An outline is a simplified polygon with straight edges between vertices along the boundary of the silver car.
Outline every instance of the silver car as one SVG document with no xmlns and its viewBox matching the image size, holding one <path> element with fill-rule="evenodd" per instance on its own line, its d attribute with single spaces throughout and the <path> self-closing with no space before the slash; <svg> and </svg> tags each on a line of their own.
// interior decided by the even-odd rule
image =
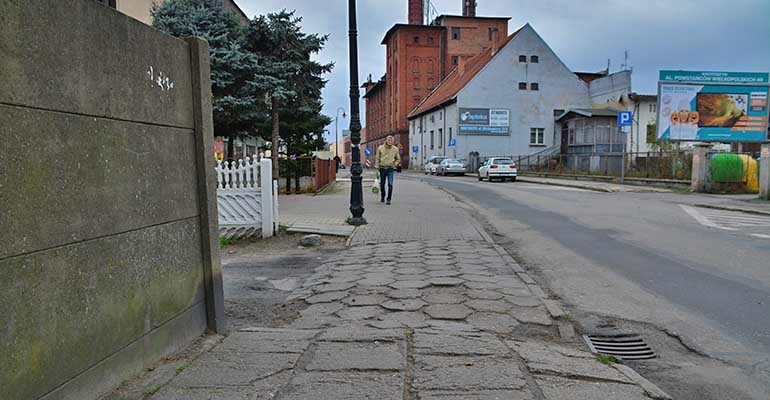
<svg viewBox="0 0 770 400">
<path fill-rule="evenodd" d="M 478 180 L 481 181 L 486 178 L 490 182 L 494 179 L 500 179 L 502 182 L 509 178 L 512 182 L 516 180 L 517 174 L 517 165 L 509 158 L 490 158 L 478 169 Z"/>
<path fill-rule="evenodd" d="M 461 161 L 454 159 L 443 159 L 436 168 L 436 174 L 445 176 L 451 174 L 464 175 L 465 171 L 465 165 Z"/>
<path fill-rule="evenodd" d="M 440 156 L 431 156 L 427 161 L 424 167 L 424 173 L 426 174 L 435 175 L 436 173 L 437 168 L 441 161 L 447 158 L 448 157 Z"/>
</svg>

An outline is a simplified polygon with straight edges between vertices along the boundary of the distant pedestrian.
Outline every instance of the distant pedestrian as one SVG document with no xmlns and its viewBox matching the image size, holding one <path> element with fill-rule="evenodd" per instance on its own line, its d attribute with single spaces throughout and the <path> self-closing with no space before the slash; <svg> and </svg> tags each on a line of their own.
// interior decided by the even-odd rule
<svg viewBox="0 0 770 400">
<path fill-rule="evenodd" d="M 394 137 L 389 135 L 386 139 L 384 144 L 380 145 L 376 151 L 375 164 L 375 168 L 379 170 L 380 174 L 380 186 L 381 202 L 386 202 L 385 181 L 387 178 L 387 205 L 391 204 L 394 177 L 396 168 L 400 166 L 400 157 L 398 147 L 394 145 Z"/>
<path fill-rule="evenodd" d="M 334 158 L 335 164 L 335 172 L 338 173 L 339 171 L 340 166 L 342 162 L 341 158 L 337 155 L 336 154 Z"/>
</svg>

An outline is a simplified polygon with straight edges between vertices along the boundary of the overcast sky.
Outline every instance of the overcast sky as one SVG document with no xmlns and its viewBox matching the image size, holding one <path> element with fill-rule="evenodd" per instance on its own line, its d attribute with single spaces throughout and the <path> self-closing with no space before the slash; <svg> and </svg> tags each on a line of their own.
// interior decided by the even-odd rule
<svg viewBox="0 0 770 400">
<path fill-rule="evenodd" d="M 658 71 L 662 69 L 745 71 L 770 72 L 770 0 L 649 0 L 643 1 L 609 0 L 478 0 L 477 16 L 509 16 L 509 34 L 528 21 L 564 62 L 574 71 L 597 71 L 605 69 L 609 58 L 611 72 L 620 70 L 625 50 L 629 50 L 629 64 L 633 67 L 632 82 L 634 91 L 645 94 L 656 94 Z M 295 10 L 303 19 L 302 27 L 305 32 L 328 34 L 329 40 L 324 51 L 316 57 L 319 61 L 336 63 L 333 72 L 326 77 L 329 81 L 324 92 L 324 113 L 334 118 L 339 107 L 349 110 L 349 85 L 347 19 L 347 0 L 236 0 L 249 17 L 282 9 Z M 359 83 L 363 83 L 370 73 L 375 80 L 385 73 L 385 46 L 379 45 L 385 33 L 393 24 L 407 22 L 407 0 L 358 0 Z M 461 14 L 462 0 L 431 0 L 439 14 Z M 340 118 L 339 129 L 348 128 L 349 120 Z M 333 141 L 335 127 L 333 122 L 328 131 Z M 364 105 L 362 99 L 360 107 L 363 121 Z"/>
</svg>

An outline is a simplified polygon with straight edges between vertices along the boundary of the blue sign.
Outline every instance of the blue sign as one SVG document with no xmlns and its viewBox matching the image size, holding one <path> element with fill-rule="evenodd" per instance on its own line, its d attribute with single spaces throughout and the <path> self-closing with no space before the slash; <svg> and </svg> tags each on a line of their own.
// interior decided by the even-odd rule
<svg viewBox="0 0 770 400">
<path fill-rule="evenodd" d="M 453 147 L 456 146 L 456 139 L 450 139 L 448 145 L 449 147 Z"/>
<path fill-rule="evenodd" d="M 412 146 L 412 152 L 414 153 L 418 153 L 419 151 L 419 146 Z"/>
<path fill-rule="evenodd" d="M 625 126 L 631 126 L 632 124 L 632 112 L 628 111 L 622 111 L 617 113 L 617 120 L 618 126 L 622 127 Z"/>
<path fill-rule="evenodd" d="M 364 152 L 366 156 L 371 156 L 372 152 L 371 149 L 367 147 Z"/>
</svg>

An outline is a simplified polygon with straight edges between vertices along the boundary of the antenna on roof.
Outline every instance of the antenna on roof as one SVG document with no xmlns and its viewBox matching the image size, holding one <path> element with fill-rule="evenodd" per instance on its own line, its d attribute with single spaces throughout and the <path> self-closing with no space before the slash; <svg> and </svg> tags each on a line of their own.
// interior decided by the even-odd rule
<svg viewBox="0 0 770 400">
<path fill-rule="evenodd" d="M 424 25 L 431 25 L 432 21 L 438 14 L 437 10 L 430 0 L 424 0 L 424 5 L 423 9 L 424 15 Z"/>
<path fill-rule="evenodd" d="M 609 74 L 611 64 L 611 60 L 608 58 L 607 62 L 607 66 L 606 73 Z"/>
<path fill-rule="evenodd" d="M 630 51 L 626 50 L 624 52 L 624 62 L 621 66 L 621 70 L 626 71 L 633 71 L 633 67 L 629 65 L 629 52 Z"/>
</svg>

